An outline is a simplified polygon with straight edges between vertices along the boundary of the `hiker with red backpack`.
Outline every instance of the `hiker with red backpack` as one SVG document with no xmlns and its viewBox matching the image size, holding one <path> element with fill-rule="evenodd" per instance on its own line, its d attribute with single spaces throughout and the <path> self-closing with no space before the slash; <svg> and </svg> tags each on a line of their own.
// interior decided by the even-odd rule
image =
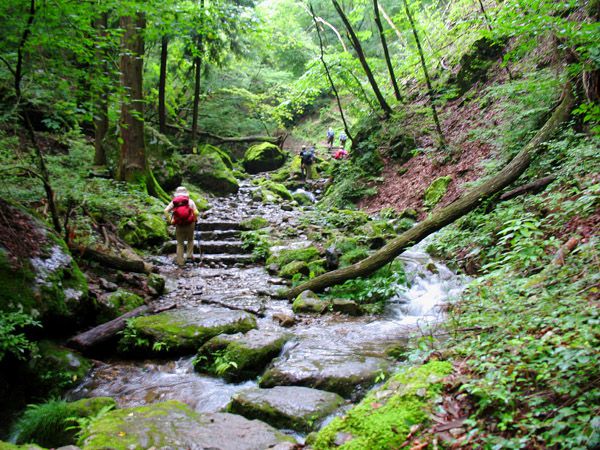
<svg viewBox="0 0 600 450">
<path fill-rule="evenodd" d="M 185 187 L 181 186 L 175 190 L 174 197 L 165 210 L 165 214 L 171 214 L 171 224 L 176 226 L 177 254 L 176 261 L 179 266 L 183 266 L 185 262 L 184 255 L 184 243 L 187 243 L 187 259 L 193 262 L 194 240 L 194 234 L 196 221 L 199 214 L 198 210 L 194 202 L 189 197 L 189 193 Z"/>
</svg>

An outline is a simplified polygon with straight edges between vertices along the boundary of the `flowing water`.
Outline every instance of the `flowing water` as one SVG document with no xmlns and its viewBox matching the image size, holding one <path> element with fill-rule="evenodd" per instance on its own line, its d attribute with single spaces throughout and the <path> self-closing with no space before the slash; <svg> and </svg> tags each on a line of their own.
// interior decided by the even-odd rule
<svg viewBox="0 0 600 450">
<path fill-rule="evenodd" d="M 442 320 L 442 307 L 449 298 L 459 295 L 467 280 L 426 255 L 422 243 L 405 252 L 399 257 L 404 263 L 409 286 L 399 286 L 397 295 L 392 299 L 383 315 L 355 317 L 336 314 L 317 316 L 299 315 L 294 326 L 286 330 L 294 335 L 271 366 L 290 384 L 318 385 L 330 374 L 349 376 L 371 371 L 386 360 L 385 349 L 405 342 L 409 334 L 424 324 Z M 121 407 L 142 405 L 172 399 L 185 402 L 199 412 L 215 412 L 223 410 L 235 392 L 257 385 L 256 380 L 235 384 L 194 372 L 191 356 L 167 361 L 148 360 L 142 361 L 108 360 L 100 363 L 85 381 L 70 397 L 109 396 L 115 398 Z M 262 267 L 227 263 L 209 255 L 204 255 L 203 263 L 180 269 L 173 265 L 170 257 L 158 257 L 154 260 L 167 280 L 168 293 L 158 300 L 158 304 L 176 303 L 178 307 L 205 307 L 208 302 L 212 308 L 226 307 L 257 313 L 259 330 L 283 330 L 273 315 L 294 316 L 289 301 L 274 299 L 271 295 L 281 287 L 282 280 L 272 276 Z M 216 205 L 204 221 L 238 221 L 255 216 L 266 217 L 274 228 L 296 227 L 300 212 L 285 211 L 278 205 L 263 205 L 251 201 L 253 187 L 245 182 L 239 192 Z M 298 236 L 285 245 L 300 247 L 310 244 L 305 236 Z M 359 388 L 349 397 L 356 399 L 362 394 Z M 221 237 L 227 235 L 226 230 L 213 231 Z"/>
</svg>

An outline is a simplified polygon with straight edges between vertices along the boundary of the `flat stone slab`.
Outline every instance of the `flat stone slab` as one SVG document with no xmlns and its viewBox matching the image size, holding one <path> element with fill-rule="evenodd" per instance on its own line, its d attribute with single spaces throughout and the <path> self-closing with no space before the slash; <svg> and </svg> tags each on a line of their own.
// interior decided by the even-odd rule
<svg viewBox="0 0 600 450">
<path fill-rule="evenodd" d="M 295 442 L 292 438 L 284 435 L 266 423 L 254 420 L 249 420 L 241 416 L 227 413 L 214 413 L 200 414 L 195 412 L 185 404 L 175 401 L 169 401 L 146 406 L 113 410 L 93 421 L 85 430 L 87 437 L 84 442 L 83 449 L 113 448 L 163 448 L 204 450 L 208 449 L 221 450 L 264 450 L 286 442 Z"/>
<path fill-rule="evenodd" d="M 241 224 L 238 222 L 214 221 L 203 221 L 201 220 L 198 225 L 198 229 L 202 231 L 227 230 L 241 230 Z"/>
<path fill-rule="evenodd" d="M 344 403 L 344 399 L 338 394 L 305 387 L 293 386 L 278 386 L 270 389 L 254 388 L 241 391 L 234 395 L 228 407 L 229 411 L 243 416 L 250 419 L 258 419 L 266 422 L 277 428 L 282 428 L 305 432 L 309 432 L 318 428 L 322 421 Z"/>
<path fill-rule="evenodd" d="M 198 353 L 195 369 L 199 371 L 221 376 L 230 381 L 240 381 L 253 378 L 259 375 L 264 369 L 281 351 L 284 345 L 290 338 L 290 334 L 273 331 L 258 330 L 254 329 L 245 334 L 239 333 L 232 335 L 223 334 L 212 338 L 201 347 Z"/>
<path fill-rule="evenodd" d="M 195 240 L 195 250 L 200 249 L 203 254 L 243 254 L 246 252 L 242 247 L 242 241 L 238 240 L 222 240 L 218 241 L 214 240 L 201 241 Z M 177 241 L 167 241 L 160 249 L 161 254 L 171 254 L 176 252 Z"/>
<path fill-rule="evenodd" d="M 256 327 L 256 319 L 254 315 L 243 311 L 236 311 L 205 306 L 165 312 L 159 314 L 134 318 L 129 323 L 130 329 L 134 331 L 136 335 L 148 340 L 150 346 L 160 346 L 160 351 L 164 353 L 189 351 L 194 352 L 203 344 L 211 338 L 220 334 L 231 334 L 248 331 Z M 121 340 L 127 340 L 127 335 Z"/>
<path fill-rule="evenodd" d="M 194 257 L 196 261 L 206 263 L 230 265 L 239 264 L 249 265 L 255 262 L 255 257 L 251 254 L 195 254 Z"/>
<path fill-rule="evenodd" d="M 318 348 L 301 342 L 300 344 L 282 356 L 274 360 L 272 365 L 260 379 L 259 386 L 267 388 L 278 386 L 306 386 L 340 394 L 345 397 L 349 397 L 373 385 L 378 376 L 389 373 L 390 367 L 390 362 L 382 357 L 369 356 L 347 352 L 340 352 L 334 347 L 323 346 Z"/>
</svg>

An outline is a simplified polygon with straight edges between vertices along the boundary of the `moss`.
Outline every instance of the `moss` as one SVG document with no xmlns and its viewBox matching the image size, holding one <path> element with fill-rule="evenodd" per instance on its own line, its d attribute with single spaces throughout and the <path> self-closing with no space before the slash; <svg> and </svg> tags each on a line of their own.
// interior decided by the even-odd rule
<svg viewBox="0 0 600 450">
<path fill-rule="evenodd" d="M 280 148 L 273 144 L 267 143 L 263 143 L 252 146 L 246 151 L 243 162 L 243 165 L 246 171 L 250 173 L 257 173 L 265 171 L 275 170 L 283 165 L 286 159 L 286 155 Z"/>
<path fill-rule="evenodd" d="M 198 193 L 191 191 L 190 192 L 190 199 L 193 200 L 196 206 L 199 211 L 206 211 L 210 209 L 210 205 L 208 200 L 202 195 Z"/>
<path fill-rule="evenodd" d="M 43 450 L 43 447 L 40 447 L 34 444 L 30 444 L 18 445 L 0 441 L 0 450 Z"/>
<path fill-rule="evenodd" d="M 201 188 L 216 194 L 222 194 L 235 193 L 239 190 L 239 185 L 232 171 L 227 166 L 219 154 L 211 152 L 210 149 L 202 148 L 198 155 L 187 155 L 184 160 L 185 168 L 185 178 Z"/>
<path fill-rule="evenodd" d="M 81 382 L 90 370 L 92 365 L 91 361 L 75 352 L 66 348 L 57 345 L 49 341 L 42 341 L 38 343 L 39 353 L 39 357 L 31 360 L 28 366 L 28 372 L 35 378 L 36 388 L 42 391 L 49 396 L 60 396 L 67 390 L 74 387 Z"/>
<path fill-rule="evenodd" d="M 158 274 L 153 273 L 148 276 L 147 283 L 148 287 L 153 289 L 160 295 L 164 293 L 165 291 L 165 278 L 162 276 Z"/>
<path fill-rule="evenodd" d="M 233 163 L 229 154 L 224 150 L 218 147 L 208 144 L 204 144 L 206 145 L 201 146 L 199 152 L 201 155 L 202 153 L 209 154 L 215 154 L 219 156 L 228 169 L 233 169 Z"/>
<path fill-rule="evenodd" d="M 119 236 L 132 246 L 142 248 L 161 243 L 168 239 L 167 224 L 162 215 L 145 212 L 138 215 L 121 220 L 118 226 L 118 232 Z"/>
<path fill-rule="evenodd" d="M 100 300 L 102 307 L 97 319 L 98 323 L 106 322 L 122 315 L 144 304 L 145 302 L 143 298 L 136 294 L 127 291 L 123 289 L 119 289 L 115 292 L 111 293 L 105 298 Z"/>
<path fill-rule="evenodd" d="M 323 274 L 327 272 L 326 268 L 326 260 L 324 259 L 321 259 L 310 262 L 308 265 L 309 271 L 309 277 L 312 278 Z"/>
<path fill-rule="evenodd" d="M 322 314 L 329 307 L 330 303 L 317 297 L 315 294 L 309 291 L 306 291 L 298 295 L 299 296 L 293 301 L 292 309 L 294 313 L 311 313 Z"/>
<path fill-rule="evenodd" d="M 121 342 L 126 346 L 135 345 L 135 340 L 140 338 L 139 343 L 146 341 L 144 345 L 148 347 L 159 342 L 164 352 L 173 352 L 177 353 L 189 351 L 195 351 L 203 344 L 211 338 L 220 334 L 230 334 L 240 332 L 246 332 L 256 327 L 256 318 L 249 314 L 241 314 L 236 319 L 220 324 L 209 321 L 207 325 L 203 325 L 202 322 L 186 316 L 190 312 L 182 311 L 169 312 L 148 316 L 136 317 L 129 322 L 128 329 L 134 334 L 133 339 L 128 339 L 126 334 Z"/>
<path fill-rule="evenodd" d="M 370 449 L 379 450 L 400 447 L 406 439 L 413 425 L 427 422 L 430 401 L 438 395 L 442 386 L 441 381 L 443 377 L 451 373 L 452 367 L 448 362 L 433 361 L 422 366 L 406 368 L 391 378 L 380 391 L 372 392 L 343 417 L 337 417 L 320 431 L 313 445 L 316 450 L 335 448 L 346 450 Z M 338 447 L 333 443 L 340 432 L 352 435 L 352 439 Z"/>
<path fill-rule="evenodd" d="M 433 181 L 430 185 L 426 190 L 424 196 L 424 205 L 429 208 L 434 206 L 442 199 L 445 194 L 447 190 L 448 186 L 452 180 L 452 176 L 443 176 L 445 177 L 440 177 Z"/>
<path fill-rule="evenodd" d="M 310 269 L 308 264 L 304 261 L 292 261 L 281 268 L 279 272 L 279 276 L 286 278 L 293 278 L 297 274 L 301 274 L 307 277 L 310 273 Z"/>
<path fill-rule="evenodd" d="M 77 430 L 75 418 L 95 416 L 101 409 L 113 407 L 117 404 L 112 398 L 104 397 L 97 397 L 90 399 L 84 399 L 70 403 L 59 400 L 54 400 L 38 405 L 30 405 L 23 415 L 17 422 L 14 428 L 15 440 L 17 444 L 32 442 L 46 447 L 53 448 L 75 443 L 75 437 Z"/>
<path fill-rule="evenodd" d="M 367 249 L 363 247 L 357 247 L 343 254 L 340 258 L 340 267 L 348 266 L 362 260 L 366 258 L 369 254 Z"/>
<path fill-rule="evenodd" d="M 269 180 L 262 180 L 260 183 L 261 186 L 276 194 L 276 195 L 285 200 L 293 200 L 292 194 L 289 191 L 283 184 L 279 183 Z"/>
<path fill-rule="evenodd" d="M 261 217 L 252 217 L 252 218 L 242 221 L 240 225 L 241 225 L 242 229 L 247 230 L 257 230 L 269 226 L 269 223 L 265 218 Z"/>
<path fill-rule="evenodd" d="M 308 263 L 317 259 L 320 257 L 320 252 L 316 247 L 310 246 L 305 248 L 299 249 L 282 250 L 279 255 L 270 257 L 267 261 L 267 265 L 274 263 L 281 267 L 292 262 L 297 261 L 303 261 Z"/>
</svg>

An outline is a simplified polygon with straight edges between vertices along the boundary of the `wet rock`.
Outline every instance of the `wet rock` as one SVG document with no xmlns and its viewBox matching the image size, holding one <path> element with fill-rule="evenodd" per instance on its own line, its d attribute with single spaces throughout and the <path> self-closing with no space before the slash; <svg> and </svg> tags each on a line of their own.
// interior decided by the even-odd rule
<svg viewBox="0 0 600 450">
<path fill-rule="evenodd" d="M 329 307 L 329 303 L 320 299 L 314 292 L 307 290 L 298 295 L 298 296 L 293 303 L 292 308 L 295 313 L 313 313 L 322 314 Z"/>
<path fill-rule="evenodd" d="M 102 323 L 116 318 L 144 304 L 144 299 L 138 295 L 119 288 L 118 290 L 107 295 L 102 296 L 98 299 L 99 301 L 101 310 L 98 317 L 98 323 Z"/>
<path fill-rule="evenodd" d="M 147 284 L 149 288 L 154 289 L 158 295 L 162 295 L 165 291 L 165 285 L 166 281 L 164 277 L 160 275 L 156 274 L 153 273 L 148 276 Z"/>
<path fill-rule="evenodd" d="M 352 300 L 348 299 L 334 299 L 331 303 L 331 307 L 332 311 L 341 313 L 352 316 L 358 316 L 362 314 L 361 308 L 359 304 Z"/>
<path fill-rule="evenodd" d="M 308 263 L 304 261 L 294 261 L 287 264 L 282 267 L 279 273 L 280 276 L 286 278 L 293 278 L 297 274 L 301 274 L 307 277 L 310 273 L 310 269 Z"/>
<path fill-rule="evenodd" d="M 336 394 L 310 388 L 294 386 L 280 386 L 268 389 L 253 388 L 236 393 L 228 407 L 229 411 L 243 416 L 250 419 L 259 419 L 277 428 L 284 428 L 299 431 L 310 431 L 316 429 L 322 420 L 332 413 L 344 403 L 343 398 Z"/>
<path fill-rule="evenodd" d="M 341 446 L 355 438 L 352 434 L 343 432 L 336 433 L 333 444 L 337 447 Z"/>
<path fill-rule="evenodd" d="M 87 437 L 84 441 L 83 448 L 182 448 L 199 450 L 204 449 L 235 450 L 263 450 L 285 442 L 293 442 L 293 439 L 282 434 L 272 427 L 260 421 L 251 421 L 240 416 L 226 413 L 198 414 L 186 405 L 176 401 L 168 401 L 147 406 L 114 410 L 93 421 L 84 431 Z"/>
<path fill-rule="evenodd" d="M 221 154 L 214 152 L 208 147 L 204 146 L 196 155 L 193 154 L 185 156 L 183 165 L 185 178 L 191 182 L 202 188 L 219 195 L 238 192 L 239 186 L 238 182 L 232 171 L 225 163 Z"/>
<path fill-rule="evenodd" d="M 311 205 L 316 202 L 316 200 L 313 194 L 303 189 L 298 189 L 292 193 L 293 199 L 299 204 L 304 206 Z"/>
<path fill-rule="evenodd" d="M 281 205 L 281 209 L 285 211 L 293 211 L 293 209 L 292 205 L 286 203 L 286 204 Z"/>
<path fill-rule="evenodd" d="M 386 373 L 390 367 L 390 363 L 382 358 L 360 355 L 352 353 L 341 353 L 337 349 L 317 348 L 301 344 L 275 360 L 259 381 L 259 387 L 289 386 L 293 385 L 310 387 L 336 393 L 348 398 L 357 388 L 367 388 L 374 384 L 377 377 L 382 373 Z"/>
<path fill-rule="evenodd" d="M 275 321 L 281 326 L 286 328 L 294 326 L 297 322 L 297 321 L 296 317 L 283 313 L 275 313 L 272 317 L 274 321 Z"/>
<path fill-rule="evenodd" d="M 250 146 L 246 152 L 242 163 L 245 169 L 248 173 L 255 174 L 261 172 L 274 170 L 282 166 L 286 159 L 286 155 L 280 148 L 273 144 L 266 143 Z"/>
<path fill-rule="evenodd" d="M 154 315 L 134 318 L 129 323 L 129 328 L 134 336 L 128 338 L 126 334 L 121 340 L 121 344 L 130 347 L 135 344 L 138 336 L 148 341 L 143 347 L 149 348 L 159 346 L 162 353 L 171 353 L 194 352 L 203 344 L 213 337 L 224 333 L 229 334 L 248 331 L 256 327 L 256 320 L 255 316 L 246 312 L 206 307 L 198 307 L 193 309 L 184 309 L 166 312 Z"/>
<path fill-rule="evenodd" d="M 339 259 L 342 253 L 339 249 L 337 249 L 335 245 L 331 245 L 331 246 L 327 248 L 325 255 L 326 262 L 326 266 L 327 270 L 336 270 L 339 266 Z"/>
<path fill-rule="evenodd" d="M 245 334 L 239 333 L 232 335 L 220 335 L 211 339 L 200 348 L 197 357 L 198 362 L 195 366 L 195 370 L 205 372 L 224 377 L 227 381 L 239 381 L 256 377 L 280 352 L 283 346 L 290 338 L 289 334 L 265 331 L 252 330 Z"/>
<path fill-rule="evenodd" d="M 99 278 L 99 286 L 104 290 L 109 292 L 113 292 L 117 291 L 118 287 L 118 285 L 107 280 L 103 278 Z"/>
</svg>

